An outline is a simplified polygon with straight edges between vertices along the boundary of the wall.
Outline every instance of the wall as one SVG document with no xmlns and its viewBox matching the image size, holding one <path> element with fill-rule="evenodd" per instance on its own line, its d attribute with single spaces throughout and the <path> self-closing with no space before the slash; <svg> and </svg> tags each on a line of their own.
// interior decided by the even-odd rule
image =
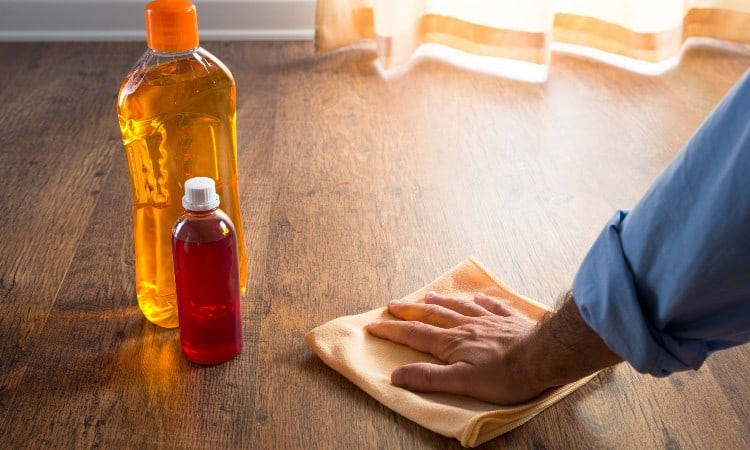
<svg viewBox="0 0 750 450">
<path fill-rule="evenodd" d="M 105 40 L 141 40 L 145 39 L 143 12 L 147 0 L 0 0 L 0 41 L 72 41 Z M 309 39 L 313 37 L 315 8 L 315 0 L 193 0 L 197 7 L 202 40 L 289 39 Z"/>
</svg>

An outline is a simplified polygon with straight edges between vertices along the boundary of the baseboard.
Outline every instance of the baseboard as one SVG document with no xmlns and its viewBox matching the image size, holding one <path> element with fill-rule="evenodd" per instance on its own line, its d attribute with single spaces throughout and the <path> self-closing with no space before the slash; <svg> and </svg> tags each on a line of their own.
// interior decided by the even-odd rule
<svg viewBox="0 0 750 450">
<path fill-rule="evenodd" d="M 0 41 L 116 41 L 145 39 L 143 11 L 146 1 L 120 0 L 0 0 Z M 194 0 L 198 10 L 201 40 L 310 40 L 314 32 L 315 0 Z"/>
</svg>

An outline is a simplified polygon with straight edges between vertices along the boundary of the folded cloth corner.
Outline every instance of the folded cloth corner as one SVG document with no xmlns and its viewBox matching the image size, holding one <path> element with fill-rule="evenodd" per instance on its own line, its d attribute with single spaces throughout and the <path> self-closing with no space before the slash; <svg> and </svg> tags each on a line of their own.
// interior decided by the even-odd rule
<svg viewBox="0 0 750 450">
<path fill-rule="evenodd" d="M 366 324 L 379 320 L 393 318 L 384 307 L 361 314 L 341 317 L 330 321 L 310 331 L 304 340 L 323 361 L 387 407 L 422 426 L 442 435 L 458 439 L 464 447 L 475 447 L 523 424 L 593 378 L 594 374 L 553 390 L 540 397 L 523 404 L 505 407 L 467 397 L 451 394 L 417 393 L 393 386 L 390 381 L 392 371 L 405 364 L 417 362 L 441 362 L 432 356 L 389 341 L 371 336 L 365 329 Z M 506 302 L 511 307 L 535 321 L 539 320 L 550 310 L 546 306 L 516 293 L 499 280 L 474 258 L 469 258 L 424 287 L 404 297 L 402 301 L 420 302 L 428 291 L 435 291 L 441 295 L 470 300 L 479 292 Z"/>
</svg>

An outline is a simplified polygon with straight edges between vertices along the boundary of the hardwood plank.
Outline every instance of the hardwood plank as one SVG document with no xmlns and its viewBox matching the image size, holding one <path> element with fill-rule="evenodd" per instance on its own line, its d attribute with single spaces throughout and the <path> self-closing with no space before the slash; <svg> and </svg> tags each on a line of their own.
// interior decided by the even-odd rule
<svg viewBox="0 0 750 450">
<path fill-rule="evenodd" d="M 43 326 L 94 204 L 110 169 L 113 145 L 119 141 L 119 133 L 113 120 L 114 100 L 120 76 L 116 67 L 122 46 L 20 44 L 16 47 L 29 57 L 19 75 L 7 81 L 12 88 L 0 90 L 0 120 L 4 131 L 0 136 L 0 172 L 4 185 L 0 213 L 4 218 L 0 226 L 0 234 L 11 238 L 0 241 L 0 299 L 0 355 L 0 387 L 11 386 L 18 382 L 24 362 L 32 350 Z"/>
<path fill-rule="evenodd" d="M 709 40 L 691 39 L 680 58 L 680 66 L 676 69 L 662 75 L 669 87 L 676 92 L 678 96 L 684 100 L 685 105 L 692 109 L 703 118 L 715 107 L 716 99 L 722 97 L 728 89 L 748 68 L 747 60 L 750 55 L 750 46 L 730 42 L 722 43 Z M 706 83 L 706 79 L 713 82 Z"/>
<path fill-rule="evenodd" d="M 750 366 L 750 345 L 745 344 L 741 346 L 715 353 L 708 359 L 702 371 L 706 370 L 710 371 L 716 381 L 722 388 L 727 401 L 727 407 L 731 409 L 738 418 L 741 425 L 739 427 L 743 434 L 746 441 L 750 441 L 750 405 L 747 401 L 750 396 L 750 385 L 747 381 L 747 371 Z"/>
<path fill-rule="evenodd" d="M 264 388 L 259 407 L 270 410 L 281 401 L 284 410 L 312 411 L 314 407 L 285 389 L 285 384 L 303 385 L 308 378 L 289 369 L 304 360 L 282 349 L 299 347 L 299 338 L 309 327 L 338 315 L 351 314 L 382 305 L 387 298 L 403 296 L 471 252 L 487 247 L 493 249 L 490 259 L 513 264 L 514 285 L 550 295 L 541 299 L 548 302 L 571 281 L 575 266 L 571 251 L 581 258 L 591 240 L 615 208 L 632 205 L 702 120 L 657 78 L 643 77 L 572 57 L 561 63 L 577 69 L 554 75 L 543 94 L 555 102 L 534 101 L 542 88 L 472 75 L 450 78 L 439 64 L 425 63 L 412 71 L 422 83 L 413 84 L 404 77 L 384 87 L 374 72 L 367 74 L 365 54 L 351 58 L 331 59 L 292 72 L 281 96 L 282 105 L 277 171 L 280 182 L 271 226 L 279 248 L 268 257 L 274 271 L 267 272 L 272 308 L 262 330 L 275 338 L 260 349 L 272 378 L 285 381 Z M 324 415 L 316 413 L 309 421 L 335 427 L 347 417 L 368 413 L 348 406 L 346 398 L 359 397 L 347 388 L 340 399 L 322 398 Z M 704 442 L 692 434 L 675 441 L 664 424 L 657 434 L 647 434 L 643 445 Z M 280 442 L 283 422 L 280 417 L 257 431 L 255 442 Z M 416 103 L 383 104 L 367 98 L 375 90 L 387 90 L 391 100 L 412 92 Z M 430 112 L 458 108 L 461 101 L 482 113 L 442 116 Z M 362 266 L 391 268 L 374 280 L 358 273 Z M 351 433 L 372 439 L 369 425 L 349 421 Z M 605 435 L 588 437 L 593 445 L 613 445 L 622 440 Z M 329 434 L 312 431 L 309 439 L 326 446 Z M 586 240 L 577 237 L 583 224 L 595 224 Z M 292 60 L 304 59 L 304 47 L 288 51 Z M 642 426 L 644 418 L 636 416 L 622 431 Z M 365 257 L 353 263 L 341 260 L 352 251 Z M 310 303 L 317 306 L 313 317 L 299 313 Z M 552 126 L 540 131 L 533 126 L 539 117 Z M 283 446 L 297 445 L 299 437 L 289 435 Z M 324 88 L 333 72 L 335 92 Z M 580 198 L 589 198 L 596 192 L 595 203 L 580 204 Z M 497 93 L 499 101 L 487 101 L 487 92 Z M 383 253 L 380 248 L 398 248 L 398 254 Z M 619 183 L 610 179 L 625 166 Z M 301 286 L 312 278 L 323 286 Z M 734 434 L 728 443 L 742 442 L 740 435 Z M 372 103 L 382 106 L 374 110 L 361 107 Z M 433 276 L 417 273 L 434 267 Z M 442 230 L 434 237 L 423 230 Z M 398 418 L 405 429 L 415 426 Z M 385 447 L 397 442 L 383 437 Z M 622 142 L 612 141 L 612 135 L 623 136 Z M 558 278 L 551 287 L 549 273 Z M 339 205 L 333 218 L 331 205 Z M 292 99 L 305 98 L 301 106 Z M 430 75 L 440 72 L 445 80 Z M 728 427 L 738 423 L 730 417 Z M 280 360 L 285 364 L 274 372 Z"/>
<path fill-rule="evenodd" d="M 237 79 L 240 186 L 251 279 L 243 299 L 244 353 L 232 362 L 214 367 L 193 366 L 180 356 L 176 330 L 160 330 L 141 317 L 134 298 L 129 178 L 114 114 L 115 95 L 122 77 L 144 48 L 142 43 L 0 44 L 0 55 L 18 62 L 0 67 L 0 93 L 0 174 L 5 181 L 0 200 L 2 242 L 0 248 L 0 431 L 7 447 L 297 448 L 461 448 L 456 440 L 441 437 L 388 410 L 317 359 L 301 340 L 308 330 L 335 317 L 367 311 L 419 288 L 470 254 L 476 256 L 516 290 L 550 304 L 570 283 L 590 244 L 614 210 L 631 206 L 750 63 L 750 53 L 743 48 L 723 49 L 699 44 L 686 50 L 681 66 L 659 77 L 643 76 L 575 56 L 555 54 L 548 82 L 533 84 L 464 71 L 437 61 L 421 60 L 406 75 L 384 81 L 373 64 L 374 52 L 365 48 L 314 58 L 310 42 L 209 42 L 205 46 L 228 65 Z M 745 373 L 750 366 L 749 345 L 712 356 L 702 370 L 659 379 L 637 374 L 625 364 L 610 370 L 528 423 L 481 448 L 742 448 L 750 445 Z M 59 207 L 70 196 L 71 208 Z"/>
<path fill-rule="evenodd" d="M 8 95 L 3 92 L 7 91 L 12 95 L 18 92 L 16 83 L 24 81 L 18 79 L 27 74 L 27 71 L 35 69 L 38 65 L 38 61 L 41 55 L 44 51 L 46 47 L 36 44 L 0 43 L 0 59 L 13 63 L 0 65 L 0 95 Z"/>
</svg>

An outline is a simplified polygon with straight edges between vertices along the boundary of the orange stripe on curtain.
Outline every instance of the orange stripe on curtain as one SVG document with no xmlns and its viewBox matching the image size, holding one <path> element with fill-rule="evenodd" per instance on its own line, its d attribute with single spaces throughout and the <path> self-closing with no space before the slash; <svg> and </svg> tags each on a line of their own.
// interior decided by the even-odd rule
<svg viewBox="0 0 750 450">
<path fill-rule="evenodd" d="M 386 68 L 406 62 L 420 45 L 426 43 L 442 44 L 471 54 L 508 58 L 540 64 L 548 63 L 552 41 L 581 45 L 649 62 L 659 62 L 679 54 L 682 45 L 688 37 L 705 37 L 750 43 L 750 13 L 718 8 L 691 8 L 685 15 L 681 26 L 658 32 L 639 32 L 614 23 L 587 16 L 565 13 L 554 14 L 554 20 L 547 31 L 527 31 L 481 25 L 443 15 L 427 13 L 415 18 L 413 26 L 393 36 L 376 35 L 375 14 L 369 0 L 318 0 L 316 22 L 315 48 L 317 53 L 323 53 L 344 47 L 364 39 L 375 40 L 379 59 Z"/>
<path fill-rule="evenodd" d="M 658 62 L 678 54 L 683 41 L 681 29 L 674 29 L 658 33 L 642 33 L 627 29 L 621 26 L 593 18 L 569 14 L 556 14 L 554 24 L 554 41 L 580 45 L 649 62 Z"/>
<path fill-rule="evenodd" d="M 555 14 L 553 41 L 562 42 L 585 46 L 649 62 L 659 62 L 679 54 L 682 45 L 688 37 L 704 37 L 750 43 L 750 14 L 740 12 L 717 9 L 691 9 L 685 16 L 682 27 L 658 33 L 641 33 L 610 23 L 593 18 L 567 14 Z"/>
<path fill-rule="evenodd" d="M 418 47 L 424 43 L 438 43 L 473 54 L 516 59 L 540 64 L 548 61 L 550 33 L 536 33 L 496 28 L 474 24 L 454 18 L 429 14 L 420 18 L 412 33 L 393 37 L 377 36 L 374 30 L 374 16 L 372 8 L 361 8 L 351 11 L 350 15 L 326 22 L 322 16 L 322 8 L 318 6 L 315 40 L 315 51 L 319 54 L 337 50 L 364 39 L 377 39 L 378 55 L 386 68 L 406 62 Z"/>
<path fill-rule="evenodd" d="M 550 34 L 529 32 L 496 28 L 474 24 L 450 17 L 428 14 L 420 18 L 419 23 L 410 34 L 393 37 L 378 37 L 378 55 L 386 68 L 406 62 L 418 47 L 424 43 L 437 43 L 477 55 L 510 58 L 541 64 L 548 61 L 548 51 L 550 43 Z"/>
<path fill-rule="evenodd" d="M 683 39 L 690 37 L 706 37 L 732 41 L 743 43 L 750 43 L 750 13 L 736 11 L 723 9 L 705 8 L 696 8 L 690 10 L 685 18 L 683 28 Z"/>
<path fill-rule="evenodd" d="M 349 11 L 345 10 L 332 14 L 326 9 L 325 1 L 318 1 L 316 9 L 315 52 L 319 54 L 337 50 L 364 39 L 373 39 L 377 37 L 374 28 L 374 17 L 372 8 L 353 8 Z"/>
</svg>

